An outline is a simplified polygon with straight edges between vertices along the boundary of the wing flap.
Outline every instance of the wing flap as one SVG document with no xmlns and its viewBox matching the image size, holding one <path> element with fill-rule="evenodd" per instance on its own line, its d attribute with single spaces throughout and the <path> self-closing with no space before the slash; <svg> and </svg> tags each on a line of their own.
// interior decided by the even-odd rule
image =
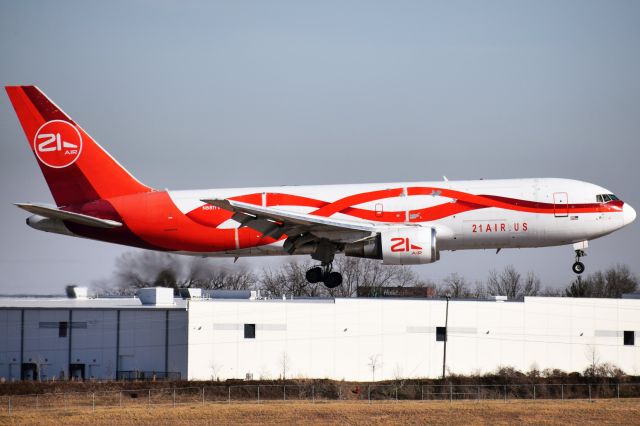
<svg viewBox="0 0 640 426">
<path fill-rule="evenodd" d="M 61 210 L 55 207 L 38 204 L 22 203 L 13 203 L 18 207 L 30 213 L 45 217 L 52 219 L 57 219 L 77 223 L 83 225 L 101 228 L 114 228 L 121 227 L 122 223 L 113 220 L 103 219 L 88 215 Z"/>
</svg>

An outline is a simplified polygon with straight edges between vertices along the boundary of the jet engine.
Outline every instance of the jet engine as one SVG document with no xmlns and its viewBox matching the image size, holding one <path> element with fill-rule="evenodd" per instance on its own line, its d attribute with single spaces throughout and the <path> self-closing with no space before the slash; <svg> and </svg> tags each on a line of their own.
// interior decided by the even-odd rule
<svg viewBox="0 0 640 426">
<path fill-rule="evenodd" d="M 408 265 L 432 263 L 439 260 L 439 252 L 437 246 L 436 229 L 431 227 L 416 227 L 393 228 L 381 232 L 375 238 L 368 240 L 346 245 L 344 251 L 345 255 L 348 256 L 377 259 L 382 259 L 384 264 L 391 265 Z"/>
</svg>

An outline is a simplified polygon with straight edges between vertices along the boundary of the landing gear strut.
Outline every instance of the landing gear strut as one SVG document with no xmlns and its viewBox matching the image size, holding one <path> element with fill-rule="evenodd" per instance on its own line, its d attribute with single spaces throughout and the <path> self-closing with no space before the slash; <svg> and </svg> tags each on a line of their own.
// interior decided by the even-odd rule
<svg viewBox="0 0 640 426">
<path fill-rule="evenodd" d="M 572 269 L 574 273 L 578 274 L 582 274 L 585 270 L 585 266 L 580 260 L 581 257 L 586 256 L 586 254 L 583 250 L 577 249 L 575 251 L 576 256 L 575 257 L 575 262 L 572 266 Z"/>
<path fill-rule="evenodd" d="M 317 266 L 309 269 L 306 273 L 306 278 L 308 282 L 312 283 L 316 283 L 322 281 L 326 287 L 331 288 L 339 287 L 342 283 L 342 275 L 338 272 L 332 270 L 332 263 L 324 263 L 320 266 Z"/>
</svg>

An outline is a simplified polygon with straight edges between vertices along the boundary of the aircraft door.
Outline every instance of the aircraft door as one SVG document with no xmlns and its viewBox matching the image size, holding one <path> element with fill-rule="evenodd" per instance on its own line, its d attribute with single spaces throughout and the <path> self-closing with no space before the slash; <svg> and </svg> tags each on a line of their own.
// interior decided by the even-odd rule
<svg viewBox="0 0 640 426">
<path fill-rule="evenodd" d="M 553 192 L 554 208 L 554 217 L 568 217 L 568 194 L 565 192 Z"/>
<path fill-rule="evenodd" d="M 384 215 L 384 204 L 379 202 L 375 204 L 375 217 L 378 218 L 382 218 Z"/>
</svg>

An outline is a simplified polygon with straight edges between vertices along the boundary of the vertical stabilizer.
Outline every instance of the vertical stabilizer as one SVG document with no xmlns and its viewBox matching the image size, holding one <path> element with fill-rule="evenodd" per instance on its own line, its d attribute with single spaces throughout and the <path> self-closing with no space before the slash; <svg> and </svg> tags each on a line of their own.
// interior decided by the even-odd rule
<svg viewBox="0 0 640 426">
<path fill-rule="evenodd" d="M 27 138 L 30 147 L 34 153 L 55 201 L 58 206 L 66 206 L 85 203 L 93 200 L 110 198 L 122 195 L 151 191 L 151 189 L 138 181 L 112 157 L 77 124 L 35 86 L 7 86 L 6 90 Z"/>
</svg>

